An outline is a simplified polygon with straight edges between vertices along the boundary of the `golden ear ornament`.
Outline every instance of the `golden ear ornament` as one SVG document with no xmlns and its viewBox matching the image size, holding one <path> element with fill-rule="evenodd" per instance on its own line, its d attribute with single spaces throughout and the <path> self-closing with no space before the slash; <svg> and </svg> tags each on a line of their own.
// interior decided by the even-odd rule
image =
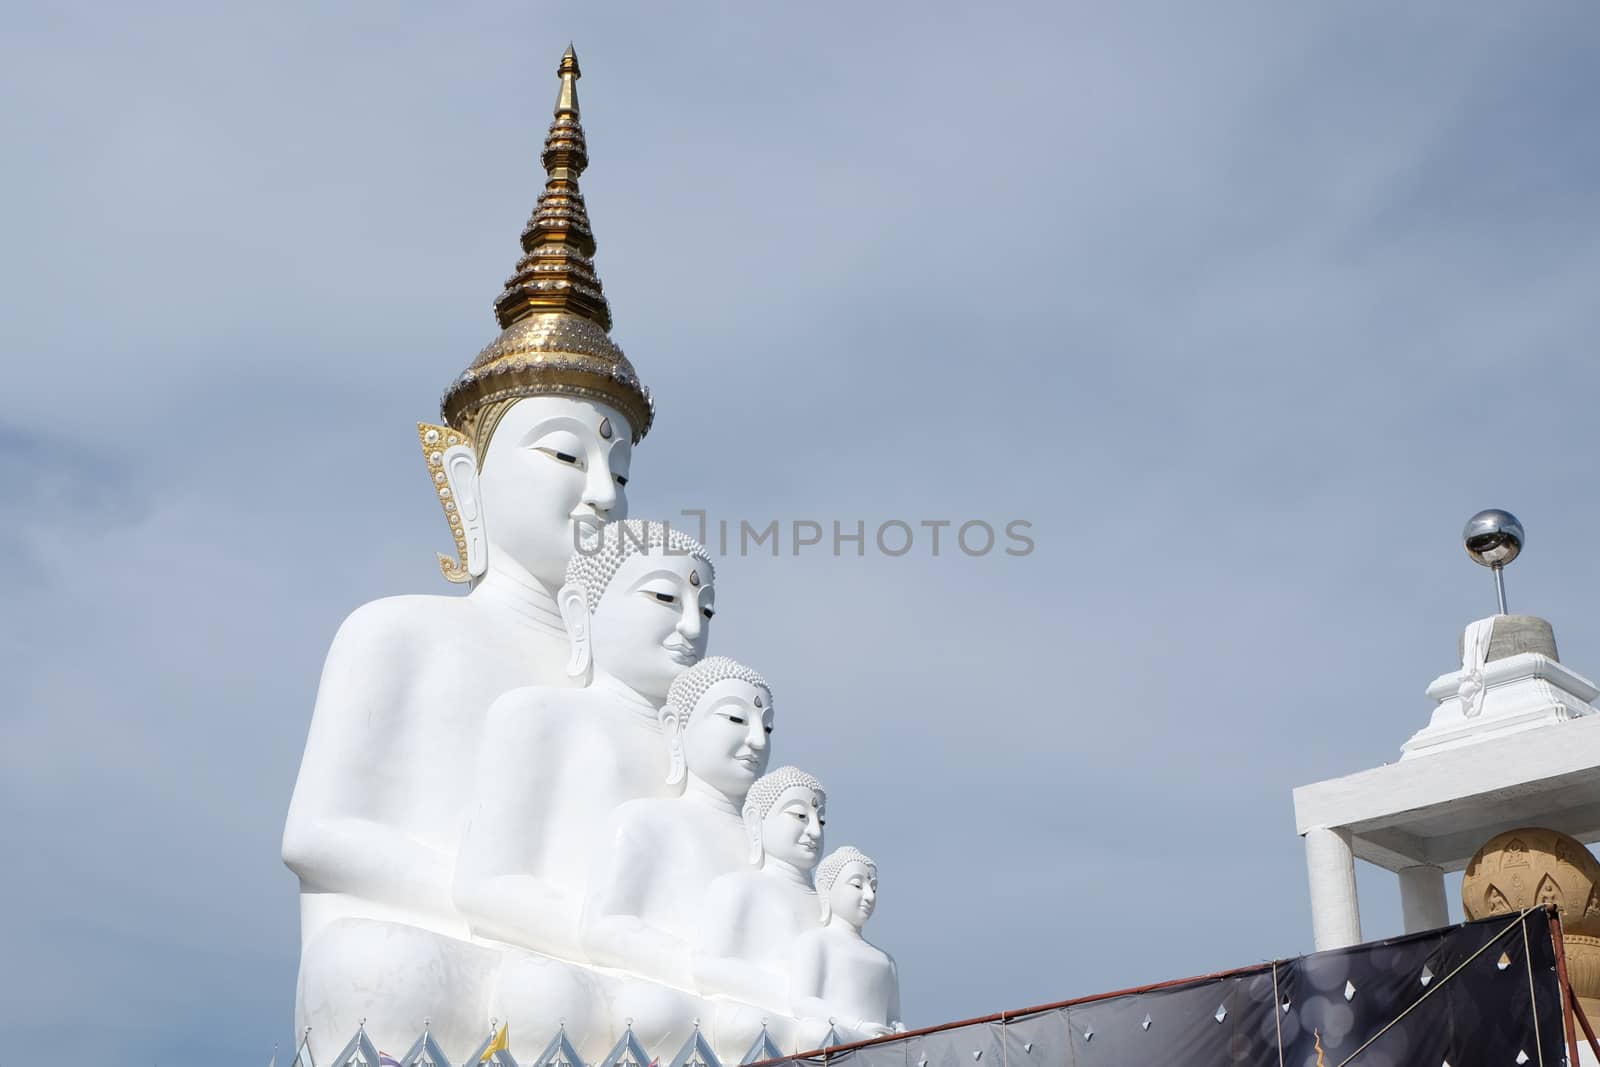
<svg viewBox="0 0 1600 1067">
<path fill-rule="evenodd" d="M 463 433 L 448 427 L 419 422 L 417 425 L 420 443 L 429 472 L 430 478 L 449 524 L 456 551 L 454 559 L 442 553 L 436 554 L 443 577 L 453 583 L 467 583 L 473 580 L 468 565 L 467 539 L 458 505 L 449 486 L 445 465 L 445 453 L 450 448 L 463 446 L 471 448 L 471 444 Z"/>
</svg>

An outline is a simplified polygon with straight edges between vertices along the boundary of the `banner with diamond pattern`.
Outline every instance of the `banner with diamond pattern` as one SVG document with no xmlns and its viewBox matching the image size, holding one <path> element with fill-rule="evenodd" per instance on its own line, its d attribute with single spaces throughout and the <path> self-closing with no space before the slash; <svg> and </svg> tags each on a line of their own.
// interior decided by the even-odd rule
<svg viewBox="0 0 1600 1067">
<path fill-rule="evenodd" d="M 1565 1019 L 1551 916 L 1542 908 L 1201 978 L 1067 1002 L 770 1062 L 776 1065 L 825 1064 L 840 1067 L 1105 1067 L 1240 1065 L 1264 1067 L 1479 1067 L 1483 1065 L 1559 1065 L 1566 1062 Z"/>
</svg>

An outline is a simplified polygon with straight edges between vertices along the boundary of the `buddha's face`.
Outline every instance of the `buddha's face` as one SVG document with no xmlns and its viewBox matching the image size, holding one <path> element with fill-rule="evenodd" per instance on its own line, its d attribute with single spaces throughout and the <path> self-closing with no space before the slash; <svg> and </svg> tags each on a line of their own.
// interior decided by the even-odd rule
<svg viewBox="0 0 1600 1067">
<path fill-rule="evenodd" d="M 877 888 L 877 880 L 871 869 L 859 861 L 851 861 L 842 868 L 829 888 L 828 901 L 832 913 L 858 929 L 869 919 L 875 908 Z"/>
<path fill-rule="evenodd" d="M 594 610 L 591 628 L 592 654 L 596 668 L 657 703 L 663 703 L 673 678 L 704 657 L 716 599 L 707 564 L 692 555 L 670 554 L 655 548 L 628 556 L 613 576 Z"/>
<path fill-rule="evenodd" d="M 805 871 L 815 867 L 822 849 L 825 812 L 822 799 L 812 788 L 794 785 L 780 795 L 762 822 L 762 846 L 767 856 Z"/>
<path fill-rule="evenodd" d="M 769 754 L 769 736 L 774 725 L 771 692 L 742 679 L 730 678 L 718 682 L 707 689 L 695 706 L 684 731 L 682 742 L 685 766 L 689 772 L 732 800 L 737 805 L 741 805 L 751 785 L 766 771 Z"/>
<path fill-rule="evenodd" d="M 631 456 L 631 427 L 618 411 L 606 405 L 568 397 L 545 396 L 520 399 L 508 410 L 494 430 L 478 478 L 477 491 L 484 516 L 491 563 L 501 553 L 555 591 L 562 584 L 564 568 L 582 531 L 597 530 L 604 521 L 626 517 L 626 484 Z"/>
</svg>

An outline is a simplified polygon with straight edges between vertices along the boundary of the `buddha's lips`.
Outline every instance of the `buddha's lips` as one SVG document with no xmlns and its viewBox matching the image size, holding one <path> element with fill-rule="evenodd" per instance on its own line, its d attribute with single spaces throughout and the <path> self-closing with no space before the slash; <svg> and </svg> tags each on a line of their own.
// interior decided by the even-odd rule
<svg viewBox="0 0 1600 1067">
<path fill-rule="evenodd" d="M 692 666 L 697 660 L 693 647 L 684 643 L 670 642 L 662 645 L 673 659 L 687 666 Z"/>
</svg>

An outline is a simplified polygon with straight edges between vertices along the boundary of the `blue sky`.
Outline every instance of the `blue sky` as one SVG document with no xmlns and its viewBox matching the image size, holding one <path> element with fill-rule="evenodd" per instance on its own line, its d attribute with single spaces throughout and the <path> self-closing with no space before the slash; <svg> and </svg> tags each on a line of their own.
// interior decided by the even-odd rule
<svg viewBox="0 0 1600 1067">
<path fill-rule="evenodd" d="M 584 181 L 618 338 L 658 397 L 659 419 L 633 462 L 632 514 L 669 518 L 690 507 L 737 520 L 1031 520 L 1038 549 L 1025 558 L 765 556 L 720 560 L 715 652 L 745 659 L 772 679 L 785 715 L 777 756 L 815 771 L 830 787 L 830 837 L 880 859 L 883 901 L 868 933 L 899 957 L 909 1021 L 925 1024 L 1307 951 L 1311 934 L 1291 787 L 1389 761 L 1429 714 L 1424 685 L 1452 666 L 1459 627 L 1493 608 L 1491 581 L 1459 549 L 1459 526 L 1478 507 L 1510 507 L 1529 528 L 1528 549 L 1507 575 L 1512 607 L 1551 618 L 1567 664 L 1599 673 L 1594 337 L 1600 334 L 1600 145 L 1592 126 L 1600 24 L 1584 5 L 740 5 L 29 5 L 8 11 L 0 44 L 6 254 L 0 257 L 0 464 L 9 496 L 0 541 L 0 664 L 14 684 L 0 714 L 0 848 L 14 866 L 0 893 L 0 1033 L 9 1045 L 164 1065 L 260 1058 L 291 1041 L 297 891 L 277 848 L 323 652 L 346 612 L 382 594 L 444 591 L 431 555 L 448 543 L 414 448 L 413 426 L 494 331 L 491 308 L 542 180 L 537 161 L 563 47 L 576 42 L 592 166 Z M 1399 928 L 1393 879 L 1363 873 L 1368 935 Z"/>
</svg>

